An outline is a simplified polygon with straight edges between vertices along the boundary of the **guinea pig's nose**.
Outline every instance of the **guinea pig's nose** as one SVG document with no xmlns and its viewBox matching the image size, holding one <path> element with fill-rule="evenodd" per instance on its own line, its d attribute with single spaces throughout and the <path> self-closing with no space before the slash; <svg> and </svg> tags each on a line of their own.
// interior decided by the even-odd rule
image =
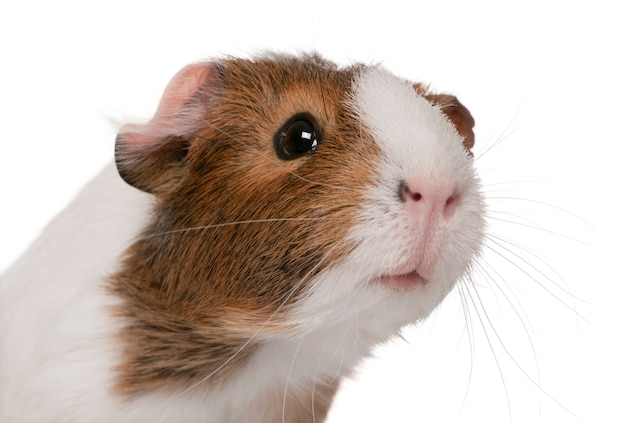
<svg viewBox="0 0 626 423">
<path fill-rule="evenodd" d="M 410 212 L 420 214 L 429 213 L 439 213 L 445 218 L 449 218 L 454 215 L 457 207 L 459 194 L 456 189 L 452 190 L 428 186 L 429 187 L 419 187 L 415 184 L 411 184 L 403 182 L 400 186 L 399 193 L 400 200 L 402 201 Z"/>
</svg>

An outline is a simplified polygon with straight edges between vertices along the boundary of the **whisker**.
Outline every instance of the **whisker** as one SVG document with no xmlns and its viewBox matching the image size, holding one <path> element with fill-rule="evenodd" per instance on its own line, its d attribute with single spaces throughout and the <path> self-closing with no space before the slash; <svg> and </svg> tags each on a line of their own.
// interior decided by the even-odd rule
<svg viewBox="0 0 626 423">
<path fill-rule="evenodd" d="M 495 240 L 497 240 L 530 255 L 534 258 L 539 261 L 557 276 L 565 286 L 565 288 L 562 287 L 551 278 L 539 271 L 537 267 L 530 264 L 530 262 L 524 261 L 553 284 L 560 289 L 572 299 L 575 307 L 575 300 L 589 305 L 589 302 L 573 294 L 569 288 L 566 280 L 560 276 L 560 275 L 550 263 L 540 256 L 528 248 L 497 235 L 490 234 L 488 237 L 489 240 L 499 246 L 506 249 L 496 242 Z M 508 251 L 514 254 L 510 248 Z M 521 256 L 517 257 L 521 259 Z"/>
<path fill-rule="evenodd" d="M 527 188 L 528 184 L 533 184 L 544 185 L 547 181 L 535 180 L 513 180 L 509 181 L 502 181 L 487 183 L 482 182 L 481 186 L 482 190 L 487 193 L 492 192 L 499 191 L 512 190 L 515 189 L 510 186 L 512 185 L 519 185 L 517 189 L 522 189 Z M 502 186 L 508 186 L 508 188 L 502 189 L 493 190 L 490 188 L 498 187 Z"/>
<path fill-rule="evenodd" d="M 311 402 L 311 407 L 312 417 L 313 423 L 317 422 L 316 421 L 315 410 L 315 400 L 317 381 L 320 368 L 321 365 L 322 355 L 320 354 L 315 370 L 315 371 L 312 383 Z"/>
<path fill-rule="evenodd" d="M 486 149 L 478 152 L 475 156 L 475 160 L 478 160 L 488 153 L 493 149 L 501 144 L 505 140 L 514 134 L 519 129 L 514 129 L 509 131 L 511 127 L 515 121 L 520 112 L 522 108 L 522 104 L 521 102 L 518 108 L 510 120 L 508 125 L 500 132 L 500 134 L 494 137 L 496 141 L 487 145 Z"/>
<path fill-rule="evenodd" d="M 296 173 L 289 171 L 287 173 L 310 184 L 312 185 L 329 187 L 335 189 L 344 190 L 348 190 L 350 189 L 345 186 L 340 186 L 328 184 L 323 183 L 310 180 L 301 176 L 296 174 Z"/>
<path fill-rule="evenodd" d="M 537 373 L 537 383 L 541 385 L 541 380 L 538 357 L 532 340 L 531 333 L 526 323 L 532 327 L 529 317 L 523 308 L 521 304 L 513 292 L 511 292 L 517 303 L 517 308 L 516 306 L 504 290 L 492 275 L 495 274 L 505 285 L 509 286 L 504 278 L 488 262 L 485 261 L 476 263 L 481 268 L 483 276 L 484 277 L 492 281 L 496 288 L 503 296 L 513 311 L 516 315 L 524 330 L 530 346 L 535 363 L 535 369 Z"/>
<path fill-rule="evenodd" d="M 500 345 L 506 354 L 521 373 L 536 387 L 545 395 L 553 401 L 558 405 L 564 410 L 574 417 L 578 417 L 574 413 L 562 404 L 555 398 L 543 389 L 518 363 L 513 357 L 508 349 L 503 342 L 489 317 L 486 312 L 486 310 L 478 292 L 474 286 L 474 291 L 483 311 L 483 312 L 488 323 Z M 493 352 L 493 349 L 489 341 L 490 347 Z M 479 315 L 479 319 L 482 320 Z"/>
<path fill-rule="evenodd" d="M 455 420 L 458 419 L 468 399 L 470 390 L 471 383 L 473 376 L 475 352 L 475 344 L 473 339 L 474 335 L 471 314 L 467 302 L 467 297 L 470 293 L 465 290 L 467 289 L 466 284 L 474 283 L 468 275 L 468 278 L 461 281 L 459 281 L 458 287 L 465 323 L 465 331 L 468 335 L 468 339 L 470 352 L 470 368 L 465 393 L 462 401 L 457 412 Z"/>
<path fill-rule="evenodd" d="M 490 350 L 495 361 L 496 365 L 504 390 L 508 408 L 509 416 L 509 421 L 512 421 L 512 410 L 509 393 L 506 384 L 504 376 L 503 371 L 500 364 L 492 342 L 480 312 L 481 309 L 487 320 L 489 320 L 484 306 L 480 300 L 480 296 L 474 285 L 473 289 L 477 296 L 479 300 L 481 308 L 479 308 L 474 298 L 470 291 L 468 291 L 469 297 L 473 306 L 484 333 Z"/>
<path fill-rule="evenodd" d="M 478 152 L 475 156 L 475 161 L 478 161 L 492 150 L 497 147 L 503 142 L 510 137 L 516 133 L 519 129 L 512 130 L 508 133 L 505 132 L 512 126 L 512 121 L 501 133 L 501 134 L 493 138 L 497 141 L 491 143 L 487 145 L 485 149 Z"/>
<path fill-rule="evenodd" d="M 304 341 L 304 336 L 302 336 L 294 354 L 287 376 L 285 383 L 285 387 L 283 395 L 282 414 L 282 422 L 284 423 L 286 422 L 285 417 L 286 407 L 287 395 L 289 384 L 290 378 L 298 355 Z"/>
<path fill-rule="evenodd" d="M 511 200 L 530 203 L 537 204 L 554 209 L 567 214 L 583 223 L 589 227 L 589 228 L 594 229 L 592 225 L 580 216 L 568 210 L 549 203 L 538 200 L 530 199 L 526 198 L 503 196 L 489 196 L 487 200 Z"/>
<path fill-rule="evenodd" d="M 590 244 L 576 238 L 566 235 L 562 233 L 550 230 L 540 226 L 529 220 L 513 214 L 508 212 L 496 211 L 492 210 L 488 213 L 493 214 L 503 214 L 519 218 L 529 223 L 515 222 L 517 221 L 491 216 L 489 216 L 489 219 L 511 224 L 540 231 L 569 240 L 574 241 L 583 245 L 591 246 Z"/>
<path fill-rule="evenodd" d="M 269 218 L 267 219 L 255 219 L 223 223 L 199 226 L 187 228 L 176 229 L 152 234 L 139 238 L 139 240 L 146 240 L 155 237 L 168 235 L 187 232 L 203 230 L 220 228 L 224 227 L 248 224 L 268 223 L 275 222 L 298 221 L 316 221 L 323 220 L 323 218 Z"/>
<path fill-rule="evenodd" d="M 536 283 L 540 287 L 556 300 L 569 309 L 586 322 L 589 323 L 576 309 L 568 304 L 560 298 L 553 292 L 545 286 L 535 277 L 529 272 L 516 263 L 511 259 L 487 244 L 484 246 L 508 262 Z M 487 236 L 487 239 L 532 268 L 553 285 L 568 295 L 574 298 L 572 294 L 555 282 L 543 272 L 530 262 L 510 249 L 498 242 L 494 236 Z"/>
<path fill-rule="evenodd" d="M 482 260 L 476 263 L 476 265 L 481 271 L 482 277 L 488 281 L 491 280 L 496 287 L 498 291 L 501 291 L 507 301 L 518 315 L 523 325 L 526 329 L 526 322 L 532 329 L 532 324 L 530 319 L 514 292 L 511 284 L 507 283 L 506 279 L 486 260 Z M 493 274 L 509 288 L 509 290 L 515 299 L 515 305 L 512 301 L 506 294 L 501 286 L 497 282 Z M 524 319 L 521 318 L 523 314 Z"/>
</svg>

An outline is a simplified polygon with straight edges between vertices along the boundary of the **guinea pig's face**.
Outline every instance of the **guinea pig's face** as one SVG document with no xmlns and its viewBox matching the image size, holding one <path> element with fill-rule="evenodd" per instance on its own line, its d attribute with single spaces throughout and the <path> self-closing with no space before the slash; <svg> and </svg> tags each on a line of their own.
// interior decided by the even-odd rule
<svg viewBox="0 0 626 423">
<path fill-rule="evenodd" d="M 157 249 L 170 250 L 176 276 L 165 291 L 201 316 L 203 307 L 228 306 L 263 322 L 269 318 L 287 323 L 295 330 L 314 330 L 358 317 L 373 338 L 386 338 L 390 330 L 427 316 L 466 272 L 480 249 L 484 233 L 483 203 L 469 152 L 463 145 L 464 140 L 440 106 L 432 104 L 413 85 L 377 67 L 357 66 L 341 69 L 316 57 L 296 58 L 276 57 L 252 61 L 235 59 L 196 67 L 177 76 L 165 96 L 154 120 L 143 127 L 131 126 L 123 128 L 118 139 L 118 168 L 127 182 L 156 194 L 158 201 L 154 223 L 146 230 L 146 241 L 159 243 Z"/>
</svg>

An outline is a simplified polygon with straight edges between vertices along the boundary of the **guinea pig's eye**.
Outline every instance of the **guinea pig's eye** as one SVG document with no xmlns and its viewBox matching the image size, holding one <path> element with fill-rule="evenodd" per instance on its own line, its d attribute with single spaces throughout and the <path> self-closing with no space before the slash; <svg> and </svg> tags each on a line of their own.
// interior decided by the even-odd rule
<svg viewBox="0 0 626 423">
<path fill-rule="evenodd" d="M 297 158 L 315 150 L 318 145 L 318 131 L 312 117 L 306 114 L 301 114 L 293 117 L 285 124 L 277 134 L 275 142 L 276 151 L 279 157 L 284 160 L 289 160 Z"/>
</svg>

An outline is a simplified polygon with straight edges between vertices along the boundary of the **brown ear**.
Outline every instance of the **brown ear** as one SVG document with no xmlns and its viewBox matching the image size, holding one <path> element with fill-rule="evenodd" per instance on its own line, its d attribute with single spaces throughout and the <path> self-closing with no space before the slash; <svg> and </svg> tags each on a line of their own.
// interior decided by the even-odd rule
<svg viewBox="0 0 626 423">
<path fill-rule="evenodd" d="M 200 129 L 210 101 L 208 86 L 215 74 L 216 65 L 209 63 L 200 63 L 185 67 L 174 76 L 165 89 L 154 117 L 146 124 L 127 124 L 121 127 L 117 136 L 115 150 L 116 163 L 120 176 L 129 184 L 147 192 L 156 193 L 164 187 L 173 183 L 179 173 L 190 142 L 190 136 Z"/>
<path fill-rule="evenodd" d="M 464 139 L 463 144 L 467 151 L 471 154 L 471 149 L 474 145 L 474 134 L 473 129 L 475 122 L 469 111 L 455 96 L 444 94 L 437 94 L 429 93 L 426 87 L 421 84 L 414 84 L 414 88 L 429 101 L 439 106 L 441 110 L 450 120 L 454 125 L 459 133 Z"/>
</svg>

